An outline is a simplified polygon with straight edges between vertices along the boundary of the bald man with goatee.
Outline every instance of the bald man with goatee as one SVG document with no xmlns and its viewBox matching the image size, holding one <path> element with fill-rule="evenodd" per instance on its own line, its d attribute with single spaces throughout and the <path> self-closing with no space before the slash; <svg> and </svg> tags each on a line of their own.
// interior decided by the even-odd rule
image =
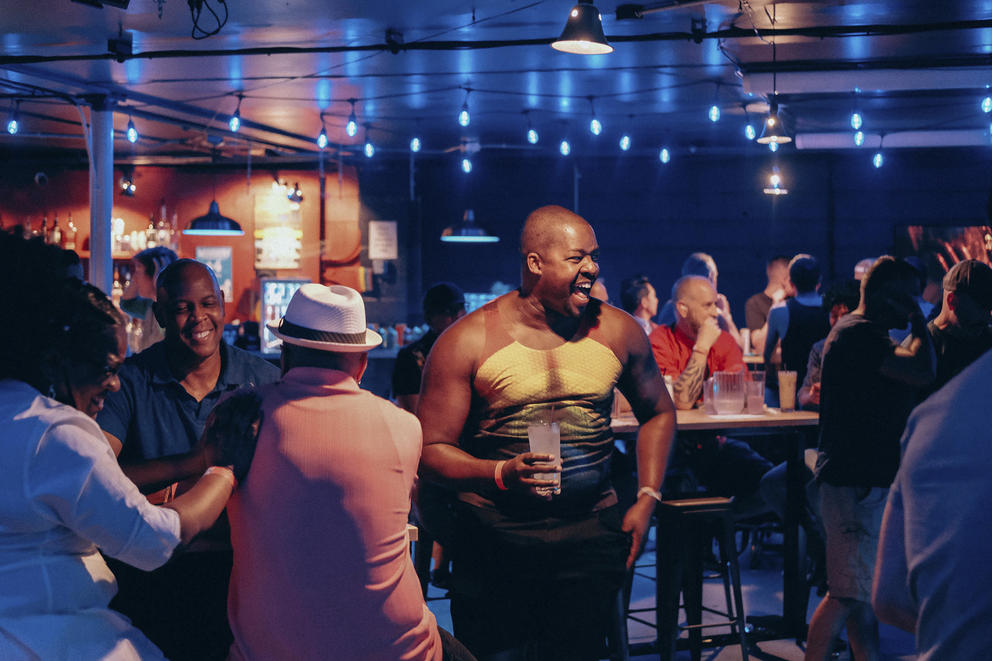
<svg viewBox="0 0 992 661">
<path fill-rule="evenodd" d="M 437 341 L 427 362 L 418 412 L 425 436 L 420 475 L 455 491 L 456 538 L 453 545 L 452 612 L 455 634 L 480 659 L 599 659 L 612 602 L 642 546 L 657 502 L 675 427 L 675 413 L 644 333 L 631 316 L 589 295 L 599 273 L 599 249 L 593 229 L 583 218 L 559 206 L 544 206 L 529 214 L 521 235 L 522 286 L 456 322 Z M 609 419 L 615 386 L 627 397 L 641 425 L 636 449 L 640 488 L 634 504 L 623 512 L 609 476 L 613 442 Z M 561 461 L 550 454 L 529 451 L 528 428 L 559 429 Z"/>
</svg>

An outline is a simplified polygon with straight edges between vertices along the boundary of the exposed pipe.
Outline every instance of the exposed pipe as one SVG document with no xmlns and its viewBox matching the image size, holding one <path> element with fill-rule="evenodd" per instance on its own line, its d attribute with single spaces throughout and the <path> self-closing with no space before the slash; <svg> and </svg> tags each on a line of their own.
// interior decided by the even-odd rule
<svg viewBox="0 0 992 661">
<path fill-rule="evenodd" d="M 90 240 L 89 281 L 101 289 L 109 296 L 112 290 L 113 274 L 111 236 L 112 232 L 113 178 L 113 102 L 104 98 L 95 99 L 91 107 L 90 125 L 91 129 L 92 158 L 89 173 L 90 199 Z"/>
<path fill-rule="evenodd" d="M 773 85 L 777 84 L 777 94 L 808 94 L 853 93 L 855 86 L 866 92 L 883 91 L 887 92 L 924 90 L 983 89 L 992 79 L 992 67 L 983 67 L 916 69 L 883 69 L 856 71 L 844 70 L 764 73 L 745 73 L 742 82 L 744 92 L 759 95 L 771 94 Z"/>
<path fill-rule="evenodd" d="M 989 146 L 992 142 L 989 132 L 981 129 L 971 130 L 947 130 L 886 132 L 884 138 L 884 148 L 932 148 Z M 852 131 L 837 133 L 799 133 L 794 137 L 797 150 L 826 150 L 847 149 L 867 151 L 879 148 L 882 144 L 881 135 L 866 133 L 864 143 L 860 148 L 854 144 Z"/>
</svg>

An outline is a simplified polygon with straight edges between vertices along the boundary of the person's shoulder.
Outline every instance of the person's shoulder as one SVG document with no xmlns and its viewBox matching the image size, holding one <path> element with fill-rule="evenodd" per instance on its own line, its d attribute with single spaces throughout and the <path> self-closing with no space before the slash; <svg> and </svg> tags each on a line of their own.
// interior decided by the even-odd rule
<svg viewBox="0 0 992 661">
<path fill-rule="evenodd" d="M 748 298 L 745 304 L 746 307 L 760 306 L 767 303 L 771 303 L 771 298 L 764 294 L 764 291 L 759 291 Z"/>
<path fill-rule="evenodd" d="M 225 344 L 224 346 L 231 364 L 246 372 L 255 379 L 256 385 L 273 382 L 280 378 L 281 370 L 276 366 L 259 356 L 229 344 Z"/>
</svg>

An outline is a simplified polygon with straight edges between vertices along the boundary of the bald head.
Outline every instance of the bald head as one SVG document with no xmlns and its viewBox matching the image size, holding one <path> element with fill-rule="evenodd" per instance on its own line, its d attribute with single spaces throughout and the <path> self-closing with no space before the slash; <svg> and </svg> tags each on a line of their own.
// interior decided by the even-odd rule
<svg viewBox="0 0 992 661">
<path fill-rule="evenodd" d="M 532 212 L 526 219 L 521 235 L 521 252 L 524 257 L 531 252 L 541 252 L 561 241 L 568 232 L 578 227 L 591 229 L 590 225 L 580 216 L 560 206 L 554 205 L 548 205 L 539 208 Z"/>
<path fill-rule="evenodd" d="M 714 290 L 712 284 L 708 278 L 697 275 L 686 275 L 677 280 L 674 285 L 672 291 L 672 300 L 677 303 L 692 298 L 699 298 L 701 293 L 702 295 Z"/>
<path fill-rule="evenodd" d="M 183 284 L 195 279 L 206 277 L 210 280 L 215 291 L 220 295 L 220 289 L 214 271 L 201 262 L 189 258 L 176 260 L 161 271 L 156 281 L 156 287 L 157 295 L 161 298 L 163 290 L 166 295 L 173 295 Z"/>
</svg>

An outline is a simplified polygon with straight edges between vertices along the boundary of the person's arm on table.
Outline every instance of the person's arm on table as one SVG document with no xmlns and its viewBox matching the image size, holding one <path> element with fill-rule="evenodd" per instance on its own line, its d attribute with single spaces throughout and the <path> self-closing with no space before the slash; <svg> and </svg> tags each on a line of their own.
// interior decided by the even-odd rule
<svg viewBox="0 0 992 661">
<path fill-rule="evenodd" d="M 879 620 L 911 633 L 916 632 L 917 612 L 907 589 L 908 571 L 906 560 L 902 499 L 897 486 L 891 491 L 884 511 L 872 589 L 872 606 Z"/>
<path fill-rule="evenodd" d="M 689 361 L 673 385 L 674 403 L 679 410 L 687 410 L 693 408 L 701 395 L 707 364 L 706 364 L 708 353 L 720 335 L 721 331 L 715 319 L 709 318 L 703 324 L 698 332 Z"/>
<path fill-rule="evenodd" d="M 423 448 L 420 466 L 421 477 L 457 489 L 482 492 L 497 489 L 534 492 L 535 487 L 557 487 L 557 480 L 534 478 L 535 473 L 560 473 L 561 467 L 551 454 L 526 452 L 504 461 L 478 459 L 459 447 L 459 438 L 468 415 L 472 396 L 471 381 L 474 364 L 473 358 L 480 350 L 465 331 L 471 325 L 463 324 L 442 335 L 433 348 L 426 363 L 417 412 L 423 431 Z"/>
<path fill-rule="evenodd" d="M 214 462 L 213 450 L 200 442 L 194 449 L 187 453 L 121 465 L 122 472 L 145 494 L 153 493 L 169 485 L 203 473 Z M 120 439 L 108 432 L 104 431 L 105 436 L 117 455 L 123 444 Z"/>
<path fill-rule="evenodd" d="M 623 530 L 632 533 L 632 545 L 627 561 L 627 569 L 631 567 L 640 553 L 649 528 L 651 516 L 660 498 L 660 492 L 672 445 L 676 424 L 675 408 L 662 379 L 650 347 L 643 333 L 636 333 L 632 327 L 627 332 L 629 346 L 626 366 L 617 386 L 629 402 L 640 424 L 637 439 L 637 462 L 639 489 L 635 503 L 624 515 Z"/>
</svg>

